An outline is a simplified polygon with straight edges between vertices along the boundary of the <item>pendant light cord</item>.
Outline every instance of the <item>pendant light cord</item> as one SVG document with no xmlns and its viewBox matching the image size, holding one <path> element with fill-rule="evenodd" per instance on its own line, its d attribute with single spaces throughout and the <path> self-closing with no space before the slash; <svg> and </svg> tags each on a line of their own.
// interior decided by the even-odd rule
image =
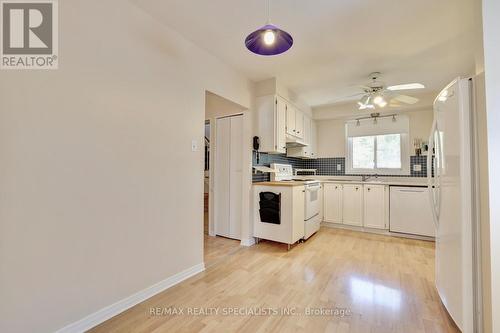
<svg viewBox="0 0 500 333">
<path fill-rule="evenodd" d="M 267 9 L 266 7 L 267 13 L 267 24 L 270 24 L 270 0 L 267 0 Z"/>
</svg>

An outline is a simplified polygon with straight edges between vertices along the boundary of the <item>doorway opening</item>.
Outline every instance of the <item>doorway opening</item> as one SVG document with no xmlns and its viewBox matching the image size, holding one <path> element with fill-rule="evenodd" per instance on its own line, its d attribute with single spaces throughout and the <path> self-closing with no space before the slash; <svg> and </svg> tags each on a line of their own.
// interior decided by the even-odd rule
<svg viewBox="0 0 500 333">
<path fill-rule="evenodd" d="M 210 177 L 210 120 L 206 120 L 204 130 L 204 235 L 207 236 L 209 235 L 209 199 Z"/>
<path fill-rule="evenodd" d="M 240 249 L 241 241 L 242 209 L 243 195 L 243 132 L 244 117 L 242 113 L 245 109 L 239 105 L 212 93 L 206 91 L 205 118 L 205 142 L 204 213 L 204 261 L 207 268 Z"/>
</svg>

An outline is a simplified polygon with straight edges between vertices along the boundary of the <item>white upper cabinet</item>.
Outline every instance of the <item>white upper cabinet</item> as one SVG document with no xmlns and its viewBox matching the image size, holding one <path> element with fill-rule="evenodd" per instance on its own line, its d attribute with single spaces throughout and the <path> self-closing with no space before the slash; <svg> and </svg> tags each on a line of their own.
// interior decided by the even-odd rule
<svg viewBox="0 0 500 333">
<path fill-rule="evenodd" d="M 276 96 L 275 101 L 275 110 L 276 124 L 274 133 L 276 144 L 275 142 L 275 147 L 278 153 L 286 153 L 286 132 L 285 134 L 286 128 L 286 101 L 278 96 Z"/>
<path fill-rule="evenodd" d="M 308 158 L 310 156 L 310 152 L 311 132 L 311 121 L 312 121 L 310 117 L 304 114 L 302 118 L 303 120 L 303 124 L 302 128 L 303 132 L 303 140 L 306 145 L 307 143 L 307 145 L 304 150 L 305 150 L 305 154 Z"/>
<path fill-rule="evenodd" d="M 295 108 L 291 105 L 286 105 L 286 134 L 294 136 L 296 136 L 296 128 L 295 130 L 296 122 L 296 112 Z"/>
<path fill-rule="evenodd" d="M 297 136 L 299 138 L 304 139 L 304 114 L 298 109 L 294 107 L 295 111 L 295 136 Z"/>
<path fill-rule="evenodd" d="M 388 229 L 388 212 L 386 203 L 387 201 L 387 187 L 384 185 L 372 185 L 366 184 L 364 187 L 364 226 L 368 228 Z"/>
<path fill-rule="evenodd" d="M 311 158 L 317 158 L 317 131 L 317 125 L 315 121 L 311 119 L 310 122 L 309 144 L 310 159 Z"/>
<path fill-rule="evenodd" d="M 294 105 L 278 95 L 268 95 L 259 97 L 257 99 L 256 105 L 258 117 L 258 135 L 260 139 L 260 152 L 281 154 L 282 153 L 287 153 L 286 143 L 287 139 L 292 137 L 303 141 L 310 140 L 305 138 L 311 130 L 310 126 L 311 118 L 304 119 L 308 117 Z M 306 156 L 298 156 L 301 157 L 310 157 L 309 151 Z"/>
<path fill-rule="evenodd" d="M 258 97 L 256 103 L 256 107 L 258 119 L 258 135 L 260 139 L 260 147 L 259 151 L 267 153 L 277 153 L 279 154 L 286 153 L 286 138 L 287 102 L 282 98 L 276 95 L 268 95 L 266 96 Z"/>
<path fill-rule="evenodd" d="M 308 116 L 304 114 L 303 117 L 303 134 L 304 132 L 303 142 L 307 145 L 303 147 L 292 147 L 287 149 L 287 156 L 291 157 L 308 158 L 317 158 L 317 129 L 315 121 Z"/>
<path fill-rule="evenodd" d="M 302 139 L 304 138 L 304 115 L 302 111 L 301 111 L 291 103 L 287 103 L 286 122 L 286 131 L 287 135 L 296 137 Z"/>
<path fill-rule="evenodd" d="M 358 226 L 363 226 L 363 185 L 358 185 L 344 184 L 343 187 L 343 200 L 342 204 L 343 208 L 342 210 L 343 214 L 343 224 Z"/>
</svg>

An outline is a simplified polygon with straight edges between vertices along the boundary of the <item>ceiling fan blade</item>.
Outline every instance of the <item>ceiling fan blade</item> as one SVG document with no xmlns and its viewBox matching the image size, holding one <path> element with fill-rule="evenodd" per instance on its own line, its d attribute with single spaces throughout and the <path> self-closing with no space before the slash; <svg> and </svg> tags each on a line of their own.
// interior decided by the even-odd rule
<svg viewBox="0 0 500 333">
<path fill-rule="evenodd" d="M 392 91 L 406 90 L 421 89 L 422 89 L 426 87 L 422 84 L 420 83 L 409 83 L 407 84 L 403 84 L 390 86 L 385 89 Z"/>
<path fill-rule="evenodd" d="M 365 92 L 360 92 L 355 94 L 342 97 L 334 100 L 329 103 L 335 103 L 339 102 L 352 100 L 354 97 L 358 97 L 362 96 L 366 94 Z"/>
<path fill-rule="evenodd" d="M 404 105 L 398 102 L 395 102 L 391 101 L 388 106 L 391 107 L 401 107 Z"/>
<path fill-rule="evenodd" d="M 392 98 L 395 99 L 397 101 L 407 104 L 414 104 L 418 102 L 419 100 L 420 99 L 411 96 L 403 95 L 397 95 Z"/>
</svg>

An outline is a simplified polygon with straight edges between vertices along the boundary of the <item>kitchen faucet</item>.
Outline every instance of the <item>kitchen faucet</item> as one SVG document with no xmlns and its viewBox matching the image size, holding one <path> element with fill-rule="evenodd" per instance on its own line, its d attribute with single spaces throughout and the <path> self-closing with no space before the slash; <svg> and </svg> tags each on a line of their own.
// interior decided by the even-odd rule
<svg viewBox="0 0 500 333">
<path fill-rule="evenodd" d="M 378 178 L 378 174 L 374 174 L 372 175 L 362 175 L 362 182 L 364 182 L 372 178 Z"/>
</svg>

